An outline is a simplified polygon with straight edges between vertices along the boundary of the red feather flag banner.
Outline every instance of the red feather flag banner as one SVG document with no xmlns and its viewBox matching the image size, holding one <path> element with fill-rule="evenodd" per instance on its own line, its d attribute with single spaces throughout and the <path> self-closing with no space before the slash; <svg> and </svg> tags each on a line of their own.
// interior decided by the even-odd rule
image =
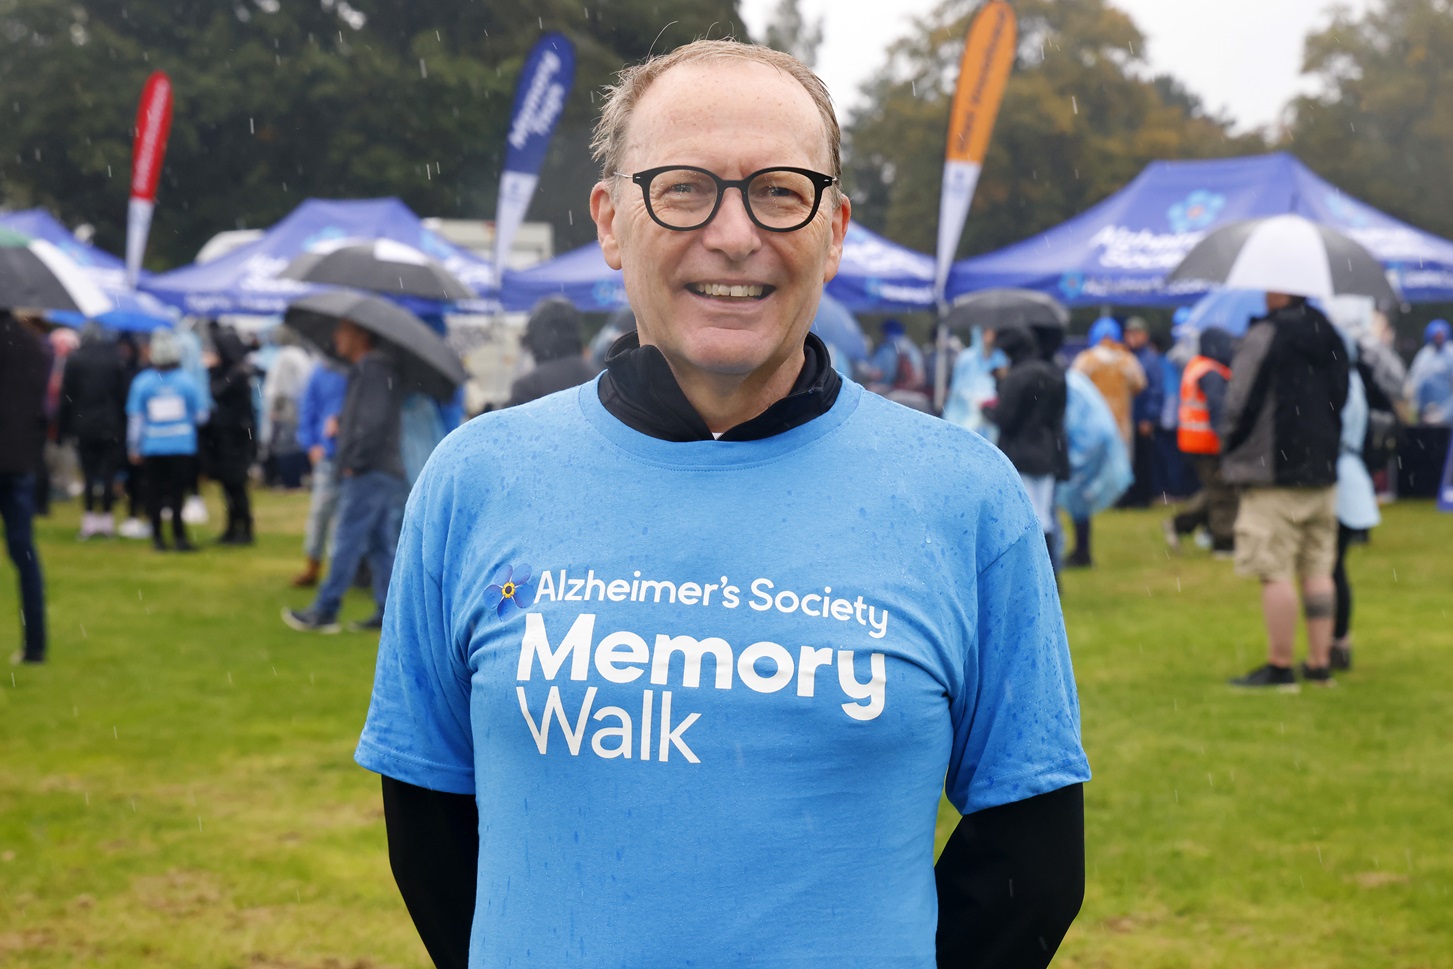
<svg viewBox="0 0 1453 969">
<path fill-rule="evenodd" d="M 155 71 L 146 81 L 139 104 L 133 147 L 132 171 L 127 225 L 126 268 L 128 283 L 134 288 L 139 274 L 154 211 L 158 184 L 172 121 L 172 86 L 165 72 Z"/>
</svg>

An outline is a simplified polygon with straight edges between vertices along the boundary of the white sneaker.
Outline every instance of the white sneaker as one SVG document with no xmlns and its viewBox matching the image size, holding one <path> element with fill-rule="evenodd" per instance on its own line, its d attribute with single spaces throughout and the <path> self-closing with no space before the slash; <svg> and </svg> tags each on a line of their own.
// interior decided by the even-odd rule
<svg viewBox="0 0 1453 969">
<path fill-rule="evenodd" d="M 94 535 L 98 533 L 99 527 L 96 523 L 97 516 L 93 513 L 83 511 L 80 528 L 77 538 L 80 541 L 86 541 Z"/>
<path fill-rule="evenodd" d="M 209 516 L 206 504 L 200 496 L 192 495 L 186 499 L 182 512 L 183 522 L 190 525 L 199 525 L 208 523 Z"/>
<path fill-rule="evenodd" d="M 115 521 L 110 513 L 96 513 L 96 529 L 95 534 L 101 537 L 110 538 L 114 538 L 116 533 L 115 526 Z"/>
<path fill-rule="evenodd" d="M 149 525 L 140 519 L 134 517 L 125 519 L 118 529 L 118 534 L 123 538 L 139 540 L 149 539 L 151 535 L 151 530 Z"/>
</svg>

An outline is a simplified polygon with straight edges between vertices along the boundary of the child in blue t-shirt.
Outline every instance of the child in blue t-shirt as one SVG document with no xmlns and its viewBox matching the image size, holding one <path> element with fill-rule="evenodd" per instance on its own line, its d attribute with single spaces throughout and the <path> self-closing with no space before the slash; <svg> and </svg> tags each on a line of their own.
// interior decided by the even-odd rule
<svg viewBox="0 0 1453 969">
<path fill-rule="evenodd" d="M 140 373 L 131 384 L 126 407 L 128 417 L 127 448 L 131 464 L 142 466 L 154 546 L 159 552 L 169 549 L 162 534 L 162 508 L 171 508 L 173 546 L 179 551 L 195 550 L 187 537 L 182 517 L 183 500 L 190 482 L 197 449 L 197 425 L 205 422 L 207 410 L 203 392 L 191 375 L 180 368 L 181 348 L 172 332 L 159 329 L 150 340 L 150 368 Z"/>
</svg>

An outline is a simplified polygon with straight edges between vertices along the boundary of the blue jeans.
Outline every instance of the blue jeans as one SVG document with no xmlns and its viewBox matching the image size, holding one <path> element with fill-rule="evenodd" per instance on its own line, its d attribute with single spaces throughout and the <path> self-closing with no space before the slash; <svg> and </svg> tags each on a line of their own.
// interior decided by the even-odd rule
<svg viewBox="0 0 1453 969">
<path fill-rule="evenodd" d="M 8 553 L 18 572 L 22 622 L 24 629 L 24 657 L 28 660 L 39 661 L 44 659 L 46 650 L 46 634 L 43 578 L 33 539 L 32 522 L 35 510 L 36 483 L 34 474 L 0 473 L 0 514 L 3 518 Z"/>
<path fill-rule="evenodd" d="M 360 475 L 340 478 L 333 553 L 327 576 L 310 611 L 328 620 L 336 618 L 343 598 L 357 572 L 360 561 L 367 557 L 372 577 L 373 591 L 378 613 L 383 612 L 409 487 L 404 480 L 379 472 L 370 472 Z"/>
</svg>

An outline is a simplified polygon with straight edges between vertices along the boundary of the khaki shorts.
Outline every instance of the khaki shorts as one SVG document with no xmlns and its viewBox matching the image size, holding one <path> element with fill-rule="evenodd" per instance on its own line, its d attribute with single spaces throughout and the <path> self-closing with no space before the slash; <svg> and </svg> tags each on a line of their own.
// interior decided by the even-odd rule
<svg viewBox="0 0 1453 969">
<path fill-rule="evenodd" d="M 1335 565 L 1336 555 L 1337 521 L 1335 513 L 1336 487 L 1322 488 L 1249 488 L 1242 491 L 1235 526 L 1235 569 L 1239 574 L 1269 580 L 1331 576 Z"/>
</svg>

